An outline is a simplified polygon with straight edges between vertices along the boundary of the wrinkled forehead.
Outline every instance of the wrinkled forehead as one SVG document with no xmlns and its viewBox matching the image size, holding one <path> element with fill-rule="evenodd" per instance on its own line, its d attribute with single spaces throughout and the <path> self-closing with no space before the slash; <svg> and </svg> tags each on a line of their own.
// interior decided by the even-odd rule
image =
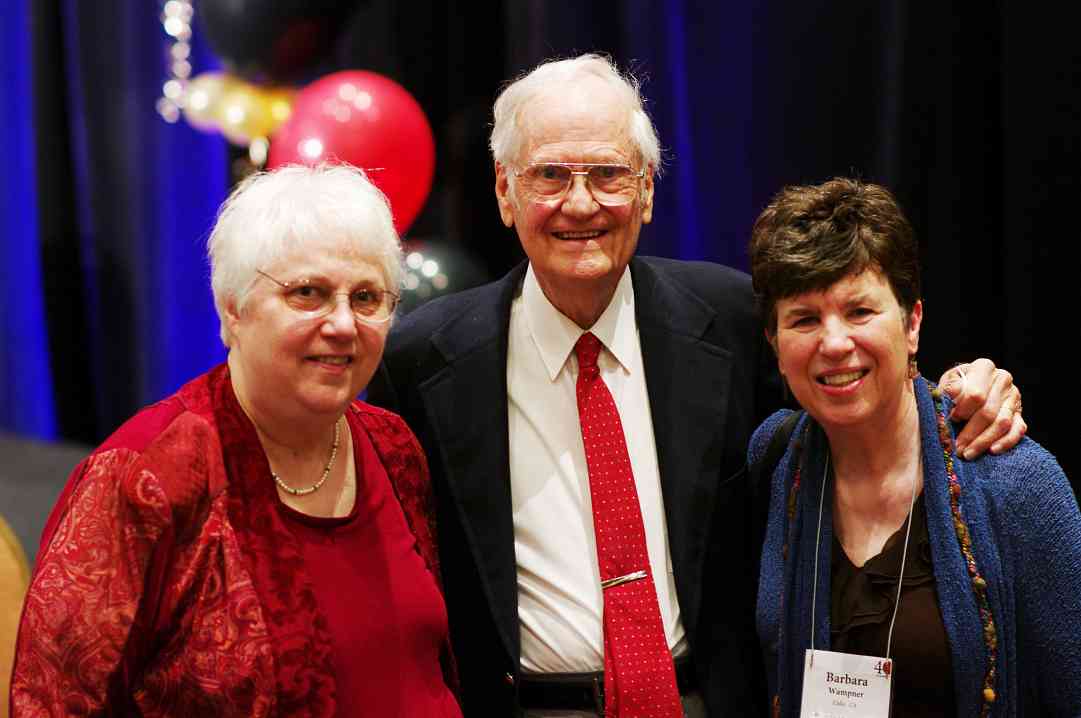
<svg viewBox="0 0 1081 718">
<path fill-rule="evenodd" d="M 616 153 L 629 159 L 637 154 L 630 135 L 631 108 L 625 96 L 610 85 L 597 78 L 587 77 L 561 88 L 549 88 L 540 92 L 524 104 L 519 120 L 523 136 L 522 161 L 553 161 L 574 159 L 573 157 L 543 156 L 545 149 L 551 150 L 547 155 L 558 155 L 560 150 L 582 154 L 581 161 L 610 161 L 616 158 L 604 156 Z"/>
</svg>

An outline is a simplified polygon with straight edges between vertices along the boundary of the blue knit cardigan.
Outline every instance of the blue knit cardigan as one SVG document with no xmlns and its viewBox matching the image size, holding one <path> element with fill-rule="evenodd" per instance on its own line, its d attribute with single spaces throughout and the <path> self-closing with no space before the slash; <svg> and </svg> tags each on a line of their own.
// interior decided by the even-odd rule
<svg viewBox="0 0 1081 718">
<path fill-rule="evenodd" d="M 1081 514 L 1071 488 L 1053 456 L 1028 438 L 1003 456 L 986 455 L 972 462 L 952 460 L 961 488 L 961 517 L 970 534 L 977 568 L 985 580 L 997 638 L 996 674 L 990 716 L 1081 716 Z M 779 696 L 782 716 L 799 716 L 805 650 L 810 647 L 812 590 L 818 507 L 828 446 L 825 435 L 813 420 L 803 415 L 772 478 L 769 519 L 762 557 L 757 609 L 757 628 L 763 651 L 771 699 Z M 951 512 L 944 452 L 938 434 L 936 407 L 926 380 L 915 380 L 923 456 L 925 506 L 937 591 L 951 652 L 958 716 L 980 716 L 989 654 L 975 598 Z M 824 501 L 819 558 L 818 599 L 815 620 L 815 648 L 830 649 L 830 558 L 833 538 L 831 500 Z M 748 458 L 752 463 L 762 456 L 775 429 L 789 412 L 781 411 L 768 418 L 753 435 Z M 801 453 L 801 482 L 791 523 L 786 510 L 794 474 L 793 455 Z M 786 531 L 790 537 L 787 561 L 781 557 Z M 920 666 L 897 666 L 896 671 L 920 670 Z M 793 448 L 802 441 L 802 452 Z"/>
</svg>

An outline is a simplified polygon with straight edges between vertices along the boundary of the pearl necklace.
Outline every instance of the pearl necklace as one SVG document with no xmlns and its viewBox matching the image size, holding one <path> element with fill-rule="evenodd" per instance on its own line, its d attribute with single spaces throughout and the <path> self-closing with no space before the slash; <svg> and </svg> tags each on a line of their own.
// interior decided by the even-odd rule
<svg viewBox="0 0 1081 718">
<path fill-rule="evenodd" d="M 335 460 L 339 446 L 340 424 L 340 419 L 335 425 L 334 439 L 330 456 L 328 461 L 319 480 L 309 487 L 303 488 L 295 488 L 288 485 L 271 469 L 271 474 L 278 486 L 286 492 L 294 496 L 304 496 L 315 492 L 325 483 L 328 478 Z"/>
</svg>

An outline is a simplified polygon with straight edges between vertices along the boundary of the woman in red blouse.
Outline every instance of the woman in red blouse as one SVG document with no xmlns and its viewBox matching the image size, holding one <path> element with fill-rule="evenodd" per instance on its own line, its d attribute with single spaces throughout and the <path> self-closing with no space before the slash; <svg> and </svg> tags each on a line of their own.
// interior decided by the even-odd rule
<svg viewBox="0 0 1081 718">
<path fill-rule="evenodd" d="M 414 435 L 397 416 L 355 400 L 380 362 L 401 279 L 400 248 L 386 200 L 359 170 L 344 166 L 293 167 L 246 179 L 224 204 L 209 242 L 213 291 L 229 360 L 133 417 L 75 469 L 47 524 L 20 625 L 11 693 L 12 715 L 281 716 L 460 716 L 439 575 L 427 464 Z"/>
</svg>

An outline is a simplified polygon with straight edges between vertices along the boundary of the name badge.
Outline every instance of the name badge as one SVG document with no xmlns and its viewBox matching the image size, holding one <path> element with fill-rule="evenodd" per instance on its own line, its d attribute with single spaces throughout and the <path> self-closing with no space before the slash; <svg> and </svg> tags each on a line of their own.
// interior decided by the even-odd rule
<svg viewBox="0 0 1081 718">
<path fill-rule="evenodd" d="M 819 650 L 806 650 L 801 707 L 801 718 L 888 718 L 890 714 L 890 704 L 892 683 L 892 663 L 890 659 Z"/>
</svg>

